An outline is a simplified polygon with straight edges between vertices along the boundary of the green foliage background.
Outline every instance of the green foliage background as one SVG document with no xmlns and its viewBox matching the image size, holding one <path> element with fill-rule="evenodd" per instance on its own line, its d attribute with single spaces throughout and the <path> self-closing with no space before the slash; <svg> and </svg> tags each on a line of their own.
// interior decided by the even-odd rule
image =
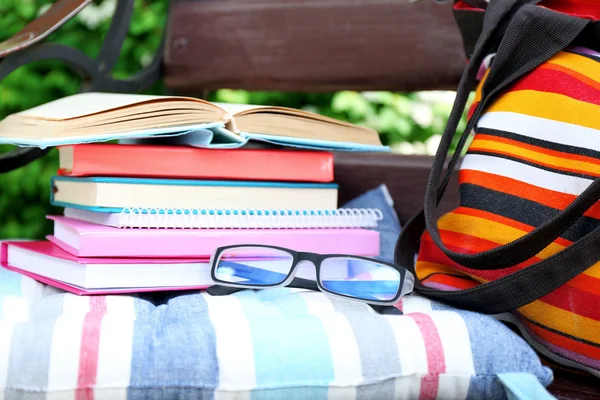
<svg viewBox="0 0 600 400">
<path fill-rule="evenodd" d="M 306 109 L 373 128 L 379 132 L 384 143 L 406 152 L 407 146 L 409 151 L 428 152 L 423 144 L 443 130 L 451 106 L 452 96 L 445 93 L 401 93 L 379 92 L 300 93 L 254 92 L 224 89 L 211 93 L 209 99 L 227 102 L 280 105 Z M 48 214 L 61 212 L 49 206 L 49 179 L 56 171 L 58 163 L 56 150 L 52 150 L 47 156 L 11 173 L 0 175 L 0 238 L 41 238 L 51 230 L 51 224 L 44 218 Z M 81 84 L 76 74 L 58 62 L 40 62 L 21 67 L 0 82 L 0 119 L 8 115 L 58 98 L 77 93 Z M 160 42 L 168 10 L 168 0 L 136 0 L 133 20 L 114 73 L 118 77 L 126 77 L 138 71 L 150 62 Z M 92 58 L 97 55 L 109 26 L 116 0 L 97 1 L 87 7 L 46 40 L 65 44 L 80 49 Z M 46 9 L 54 1 L 46 0 L 0 0 L 0 41 L 7 39 Z M 163 89 L 159 81 L 149 92 L 162 93 Z M 13 147 L 0 145 L 0 152 L 9 151 Z"/>
</svg>

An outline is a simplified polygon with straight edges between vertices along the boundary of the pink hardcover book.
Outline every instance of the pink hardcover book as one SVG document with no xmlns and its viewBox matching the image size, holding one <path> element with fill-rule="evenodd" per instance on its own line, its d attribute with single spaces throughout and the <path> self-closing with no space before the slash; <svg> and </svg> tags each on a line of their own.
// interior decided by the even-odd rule
<svg viewBox="0 0 600 400">
<path fill-rule="evenodd" d="M 362 229 L 121 229 L 60 216 L 49 216 L 54 222 L 54 236 L 48 236 L 49 240 L 74 255 L 82 257 L 179 257 L 187 258 L 210 257 L 215 249 L 222 246 L 244 244 L 270 245 L 288 248 L 293 250 L 329 254 L 343 254 L 367 256 L 378 256 L 380 251 L 379 235 L 377 231 Z"/>
<path fill-rule="evenodd" d="M 49 241 L 6 241 L 1 243 L 0 254 L 0 264 L 5 268 L 19 272 L 34 279 L 76 294 L 107 294 L 151 291 L 203 289 L 213 284 L 210 273 L 209 258 L 174 258 L 170 259 L 132 258 L 90 258 L 76 257 Z"/>
</svg>

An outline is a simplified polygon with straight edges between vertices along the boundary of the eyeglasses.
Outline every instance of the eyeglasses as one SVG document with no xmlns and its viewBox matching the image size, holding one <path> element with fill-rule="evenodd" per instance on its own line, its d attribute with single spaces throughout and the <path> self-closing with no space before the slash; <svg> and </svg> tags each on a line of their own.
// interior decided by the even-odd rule
<svg viewBox="0 0 600 400">
<path fill-rule="evenodd" d="M 252 245 L 237 245 L 217 248 L 211 259 L 211 277 L 217 285 L 242 289 L 260 289 L 287 286 L 301 287 L 311 289 L 316 289 L 334 295 L 378 305 L 391 305 L 396 303 L 400 297 L 412 291 L 414 284 L 414 276 L 405 269 L 389 263 L 366 257 L 343 255 L 324 255 L 306 252 L 298 252 L 288 249 L 274 246 Z M 315 269 L 310 268 L 311 263 Z"/>
</svg>

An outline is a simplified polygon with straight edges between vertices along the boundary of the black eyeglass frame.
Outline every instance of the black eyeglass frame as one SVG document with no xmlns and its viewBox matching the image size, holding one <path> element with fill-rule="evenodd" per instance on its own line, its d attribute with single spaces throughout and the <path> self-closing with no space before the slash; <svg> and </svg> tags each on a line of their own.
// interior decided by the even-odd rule
<svg viewBox="0 0 600 400">
<path fill-rule="evenodd" d="M 310 252 L 299 252 L 288 248 L 266 245 L 243 244 L 219 247 L 215 250 L 210 259 L 209 265 L 211 266 L 211 279 L 218 285 L 243 289 L 262 289 L 278 287 L 284 287 L 290 284 L 295 277 L 295 273 L 301 263 L 306 262 L 311 262 L 314 266 L 316 270 L 316 284 L 320 291 L 330 294 L 330 295 L 347 299 L 356 300 L 370 304 L 387 306 L 396 304 L 401 297 L 408 293 L 403 293 L 404 286 L 408 270 L 391 263 L 368 257 L 343 254 L 322 254 Z M 398 271 L 400 275 L 400 279 L 397 292 L 393 299 L 384 301 L 375 301 L 342 294 L 328 290 L 321 283 L 320 274 L 321 264 L 325 259 L 340 258 L 361 260 L 383 265 L 388 266 Z M 262 248 L 278 250 L 292 255 L 292 264 L 286 278 L 280 283 L 268 285 L 248 285 L 224 281 L 217 278 L 216 273 L 218 262 L 223 252 L 233 248 Z"/>
</svg>

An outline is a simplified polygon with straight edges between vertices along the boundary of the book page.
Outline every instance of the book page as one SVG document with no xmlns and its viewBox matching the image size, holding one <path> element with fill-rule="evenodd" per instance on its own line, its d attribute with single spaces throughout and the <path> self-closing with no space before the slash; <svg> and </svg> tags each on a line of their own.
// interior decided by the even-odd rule
<svg viewBox="0 0 600 400">
<path fill-rule="evenodd" d="M 234 116 L 236 121 L 236 126 L 242 117 L 266 114 L 274 115 L 291 116 L 314 120 L 325 123 L 338 125 L 355 128 L 355 125 L 348 122 L 336 119 L 313 112 L 304 110 L 280 106 L 260 105 L 227 104 L 221 103 L 213 103 L 226 111 L 230 116 Z"/>
<path fill-rule="evenodd" d="M 62 98 L 15 114 L 21 117 L 45 119 L 46 120 L 62 120 L 80 117 L 105 111 L 116 108 L 128 106 L 142 102 L 171 98 L 166 96 L 102 93 L 91 92 L 78 94 Z"/>
<path fill-rule="evenodd" d="M 215 102 L 211 103 L 221 108 L 230 116 L 234 116 L 240 113 L 257 109 L 268 108 L 269 106 L 243 104 L 225 103 Z"/>
</svg>

